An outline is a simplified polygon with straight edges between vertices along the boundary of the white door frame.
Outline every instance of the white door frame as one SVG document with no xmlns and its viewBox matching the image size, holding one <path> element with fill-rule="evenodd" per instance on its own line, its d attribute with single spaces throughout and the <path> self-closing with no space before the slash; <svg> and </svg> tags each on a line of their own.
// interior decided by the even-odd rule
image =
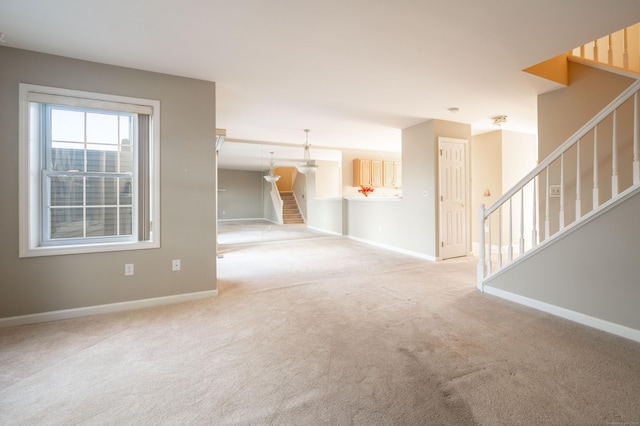
<svg viewBox="0 0 640 426">
<path fill-rule="evenodd" d="M 471 203 L 470 196 L 470 165 L 469 140 L 446 137 L 438 137 L 438 149 L 437 153 L 438 161 L 438 220 L 439 224 L 438 229 L 438 233 L 437 258 L 442 260 L 446 259 L 442 256 L 442 251 L 443 241 L 442 237 L 443 233 L 443 204 L 441 200 L 442 184 L 440 177 L 441 169 L 441 157 L 440 152 L 442 142 L 460 143 L 464 145 L 465 190 L 464 223 L 464 233 L 465 255 L 470 255 L 470 207 Z"/>
</svg>

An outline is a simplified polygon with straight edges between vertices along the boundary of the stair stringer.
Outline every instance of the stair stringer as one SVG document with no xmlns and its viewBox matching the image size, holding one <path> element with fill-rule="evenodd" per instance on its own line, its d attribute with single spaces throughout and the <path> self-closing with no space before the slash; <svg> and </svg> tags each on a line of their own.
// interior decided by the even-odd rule
<svg viewBox="0 0 640 426">
<path fill-rule="evenodd" d="M 640 258 L 638 251 L 640 244 L 640 219 L 637 214 L 640 209 L 640 185 L 628 189 L 596 210 L 526 253 L 507 266 L 484 279 L 484 292 L 598 329 L 640 342 L 640 311 L 638 304 L 640 297 Z"/>
</svg>

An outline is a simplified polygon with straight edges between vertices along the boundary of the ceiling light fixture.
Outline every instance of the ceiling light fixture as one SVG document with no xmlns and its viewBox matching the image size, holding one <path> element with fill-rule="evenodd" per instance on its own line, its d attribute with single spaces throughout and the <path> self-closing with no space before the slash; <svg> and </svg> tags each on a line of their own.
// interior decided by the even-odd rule
<svg viewBox="0 0 640 426">
<path fill-rule="evenodd" d="M 296 166 L 299 173 L 306 175 L 315 173 L 318 167 L 315 163 L 315 160 L 310 159 L 309 148 L 310 146 L 308 141 L 308 137 L 309 129 L 304 129 L 306 136 L 306 140 L 304 146 L 304 162 Z"/>
<path fill-rule="evenodd" d="M 269 174 L 264 176 L 263 176 L 266 181 L 271 183 L 275 183 L 276 182 L 280 179 L 280 175 L 275 175 L 274 171 L 274 167 L 273 152 L 270 152 L 271 156 L 270 167 Z"/>
<path fill-rule="evenodd" d="M 499 127 L 508 120 L 506 115 L 501 115 L 492 117 L 493 122 L 491 123 Z"/>
</svg>

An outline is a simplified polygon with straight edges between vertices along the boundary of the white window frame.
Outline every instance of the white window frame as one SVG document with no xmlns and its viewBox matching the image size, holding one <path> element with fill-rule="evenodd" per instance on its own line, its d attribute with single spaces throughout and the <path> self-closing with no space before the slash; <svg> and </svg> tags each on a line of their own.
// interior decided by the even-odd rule
<svg viewBox="0 0 640 426">
<path fill-rule="evenodd" d="M 159 176 L 160 156 L 159 130 L 160 126 L 160 101 L 58 88 L 26 84 L 19 84 L 19 257 L 27 257 L 147 249 L 160 247 L 160 180 Z M 72 244 L 61 241 L 59 245 L 49 241 L 44 244 L 42 215 L 43 209 L 42 149 L 42 142 L 39 134 L 41 123 L 31 123 L 31 102 L 70 105 L 83 108 L 91 108 L 145 114 L 150 116 L 150 128 L 148 158 L 143 159 L 148 166 L 149 195 L 137 202 L 149 203 L 148 214 L 150 221 L 148 225 L 148 235 L 142 239 L 134 231 L 134 237 L 127 241 L 116 241 L 88 239 Z M 134 220 L 139 220 L 138 215 L 134 214 Z"/>
</svg>

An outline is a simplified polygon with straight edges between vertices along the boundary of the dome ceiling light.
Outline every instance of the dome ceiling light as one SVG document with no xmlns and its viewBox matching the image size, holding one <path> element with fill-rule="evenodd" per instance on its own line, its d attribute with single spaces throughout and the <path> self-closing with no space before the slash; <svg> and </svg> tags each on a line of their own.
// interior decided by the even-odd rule
<svg viewBox="0 0 640 426">
<path fill-rule="evenodd" d="M 275 183 L 276 182 L 280 179 L 280 175 L 275 175 L 274 171 L 274 167 L 273 152 L 270 152 L 271 156 L 270 167 L 269 174 L 264 176 L 263 176 L 266 181 L 271 183 Z"/>
</svg>

